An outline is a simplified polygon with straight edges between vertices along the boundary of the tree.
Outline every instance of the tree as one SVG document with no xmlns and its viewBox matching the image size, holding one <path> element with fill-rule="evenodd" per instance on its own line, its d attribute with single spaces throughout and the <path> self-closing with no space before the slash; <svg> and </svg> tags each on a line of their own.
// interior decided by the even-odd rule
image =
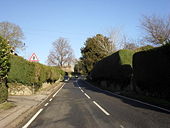
<svg viewBox="0 0 170 128">
<path fill-rule="evenodd" d="M 157 16 L 143 16 L 143 18 L 141 22 L 141 27 L 144 29 L 145 33 L 144 40 L 151 43 L 156 44 L 163 44 L 168 40 L 170 39 L 170 17 L 166 18 L 162 18 Z"/>
<path fill-rule="evenodd" d="M 139 47 L 134 43 L 126 43 L 125 45 L 124 43 L 124 48 L 123 49 L 135 50 L 135 49 Z"/>
<path fill-rule="evenodd" d="M 74 71 L 76 74 L 85 74 L 86 73 L 86 69 L 85 71 L 82 60 L 80 60 L 82 59 L 78 60 L 75 62 Z"/>
<path fill-rule="evenodd" d="M 111 41 L 106 37 L 100 34 L 97 34 L 97 35 L 91 38 L 88 38 L 85 43 L 85 47 L 81 48 L 81 53 L 82 55 L 81 60 L 83 64 L 84 68 L 86 71 L 86 73 L 89 73 L 92 69 L 95 63 L 107 56 L 113 53 L 113 52 L 115 48 Z"/>
<path fill-rule="evenodd" d="M 0 36 L 1 36 L 8 41 L 8 42 L 14 51 L 16 51 L 18 49 L 23 49 L 24 47 L 24 42 L 23 44 L 22 40 L 24 36 L 23 33 L 21 29 L 18 25 L 8 22 L 0 22 Z"/>
<path fill-rule="evenodd" d="M 7 78 L 7 74 L 9 70 L 9 61 L 10 47 L 7 43 L 7 41 L 0 36 L 0 83 L 6 79 Z"/>
<path fill-rule="evenodd" d="M 123 48 L 124 49 L 134 50 L 138 48 L 141 43 L 139 41 L 131 39 L 126 39 L 128 38 L 124 37 L 124 41 L 123 45 L 124 43 Z"/>
<path fill-rule="evenodd" d="M 68 41 L 64 38 L 60 37 L 59 39 L 54 42 L 53 43 L 53 48 L 48 57 L 48 64 L 51 65 L 63 66 L 70 65 L 74 60 L 74 56 L 73 51 Z"/>
<path fill-rule="evenodd" d="M 108 30 L 108 33 L 107 31 L 109 39 L 115 47 L 115 50 L 119 50 L 123 48 L 124 48 L 124 46 L 127 42 L 128 40 L 129 42 L 128 36 L 125 34 L 124 33 L 122 29 L 123 28 L 116 27 L 118 28 L 114 27 L 116 28 L 110 28 L 112 29 Z"/>
</svg>

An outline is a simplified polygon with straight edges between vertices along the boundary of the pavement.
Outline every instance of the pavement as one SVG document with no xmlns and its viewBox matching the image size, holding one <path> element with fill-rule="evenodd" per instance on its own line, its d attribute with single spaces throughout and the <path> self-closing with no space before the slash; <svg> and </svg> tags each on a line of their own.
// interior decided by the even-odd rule
<svg viewBox="0 0 170 128">
<path fill-rule="evenodd" d="M 38 109 L 44 104 L 45 101 L 49 99 L 52 95 L 54 93 L 63 85 L 61 83 L 56 86 L 55 85 L 50 87 L 50 89 L 39 92 L 36 94 L 28 96 L 9 96 L 8 100 L 9 102 L 13 102 L 16 106 L 16 107 L 6 110 L 0 112 L 0 128 L 17 128 L 22 126 L 37 110 Z"/>
<path fill-rule="evenodd" d="M 26 128 L 85 128 L 170 128 L 170 113 L 161 109 L 128 99 L 121 97 L 116 96 L 103 90 L 95 88 L 86 82 L 82 80 L 71 80 L 63 86 L 64 87 L 58 91 L 53 97 L 46 101 L 45 105 L 40 107 L 35 114 L 34 117 L 30 119 L 27 123 L 23 125 Z"/>
</svg>

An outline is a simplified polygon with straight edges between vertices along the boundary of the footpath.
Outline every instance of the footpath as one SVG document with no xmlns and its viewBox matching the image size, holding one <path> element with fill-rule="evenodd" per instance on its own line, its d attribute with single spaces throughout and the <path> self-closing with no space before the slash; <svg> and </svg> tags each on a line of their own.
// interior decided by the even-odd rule
<svg viewBox="0 0 170 128">
<path fill-rule="evenodd" d="M 13 103 L 17 106 L 10 109 L 2 111 L 0 111 L 0 128 L 19 128 L 23 126 L 29 118 L 31 118 L 35 113 L 46 101 L 47 100 L 64 84 L 62 83 L 57 83 L 57 85 L 55 84 L 46 90 L 42 91 L 39 92 L 33 95 L 25 96 L 9 96 L 8 101 Z"/>
</svg>

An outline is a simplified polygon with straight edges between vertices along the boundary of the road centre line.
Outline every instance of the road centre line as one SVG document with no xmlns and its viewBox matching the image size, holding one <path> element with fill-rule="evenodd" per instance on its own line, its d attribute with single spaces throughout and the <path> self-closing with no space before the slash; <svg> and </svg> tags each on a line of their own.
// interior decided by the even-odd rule
<svg viewBox="0 0 170 128">
<path fill-rule="evenodd" d="M 110 115 L 108 112 L 97 103 L 94 101 L 93 102 L 94 104 L 107 115 Z M 85 93 L 84 92 L 82 89 L 80 89 L 84 94 L 87 98 L 92 99 Z M 78 85 L 78 82 L 77 83 Z M 79 86 L 79 88 L 80 88 L 80 87 Z"/>
<path fill-rule="evenodd" d="M 94 101 L 93 102 L 94 104 L 107 115 L 110 115 L 108 112 L 97 103 Z"/>
<path fill-rule="evenodd" d="M 85 93 L 83 94 L 89 99 L 91 99 L 90 96 L 89 96 Z"/>
<path fill-rule="evenodd" d="M 50 103 L 47 103 L 43 106 L 46 106 Z"/>
<path fill-rule="evenodd" d="M 21 128 L 27 128 L 35 119 L 41 112 L 43 109 L 41 108 L 29 121 Z"/>
<path fill-rule="evenodd" d="M 63 87 L 65 85 L 61 85 L 63 86 L 52 96 L 55 97 Z"/>
<path fill-rule="evenodd" d="M 52 101 L 52 97 L 51 99 L 48 101 Z"/>
</svg>

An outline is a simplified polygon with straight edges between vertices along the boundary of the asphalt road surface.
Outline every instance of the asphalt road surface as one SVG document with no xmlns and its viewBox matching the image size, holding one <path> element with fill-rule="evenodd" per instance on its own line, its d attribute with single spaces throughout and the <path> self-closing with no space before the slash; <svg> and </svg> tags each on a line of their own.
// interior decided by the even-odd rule
<svg viewBox="0 0 170 128">
<path fill-rule="evenodd" d="M 27 127 L 32 128 L 170 128 L 170 113 L 150 106 L 146 105 L 127 99 L 118 97 L 110 93 L 101 90 L 94 87 L 82 80 L 71 80 L 65 84 L 61 90 L 49 101 L 44 106 L 38 113 L 36 119 Z"/>
</svg>

